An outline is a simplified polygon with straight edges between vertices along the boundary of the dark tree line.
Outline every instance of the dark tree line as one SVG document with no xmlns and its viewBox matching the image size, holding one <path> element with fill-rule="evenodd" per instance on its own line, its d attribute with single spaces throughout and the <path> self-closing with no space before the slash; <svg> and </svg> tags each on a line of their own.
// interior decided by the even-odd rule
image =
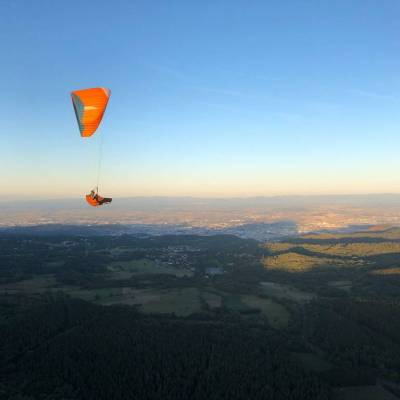
<svg viewBox="0 0 400 400">
<path fill-rule="evenodd" d="M 0 325 L 1 376 L 0 395 L 4 398 L 37 399 L 200 399 L 329 399 L 329 390 L 317 377 L 303 371 L 289 358 L 278 335 L 254 324 L 200 318 L 180 319 L 169 316 L 161 317 L 139 315 L 132 307 L 105 307 L 97 306 L 81 301 L 62 298 L 33 307 L 27 312 Z"/>
</svg>

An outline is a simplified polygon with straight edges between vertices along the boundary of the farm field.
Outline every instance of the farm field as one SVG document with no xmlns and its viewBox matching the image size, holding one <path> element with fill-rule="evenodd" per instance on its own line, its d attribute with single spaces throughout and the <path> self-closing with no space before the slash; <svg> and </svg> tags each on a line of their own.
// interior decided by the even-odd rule
<svg viewBox="0 0 400 400">
<path fill-rule="evenodd" d="M 192 276 L 193 272 L 183 269 L 161 263 L 157 263 L 151 260 L 147 259 L 139 259 L 141 260 L 119 261 L 114 261 L 109 264 L 108 269 L 110 271 L 112 279 L 124 279 L 129 278 L 137 274 L 168 274 L 173 275 L 179 277 L 188 276 Z"/>
<path fill-rule="evenodd" d="M 292 300 L 296 302 L 306 302 L 311 300 L 316 297 L 314 293 L 302 291 L 292 286 L 278 283 L 274 282 L 261 282 L 261 293 L 274 298 L 278 298 Z"/>
<path fill-rule="evenodd" d="M 286 270 L 292 272 L 303 272 L 314 268 L 331 266 L 335 267 L 347 265 L 346 261 L 339 259 L 323 257 L 319 255 L 306 255 L 291 251 L 291 248 L 289 251 L 275 255 L 268 256 L 263 259 L 263 265 L 268 269 L 275 269 Z"/>
<path fill-rule="evenodd" d="M 290 315 L 287 309 L 282 305 L 270 299 L 262 298 L 258 296 L 250 295 L 241 296 L 241 301 L 245 304 L 252 309 L 260 310 L 263 315 L 267 318 L 270 325 L 277 329 L 281 329 L 287 327 L 289 321 Z"/>
<path fill-rule="evenodd" d="M 196 288 L 186 288 L 182 289 L 177 289 L 153 292 L 153 298 L 149 300 L 148 293 L 145 294 L 144 301 L 141 306 L 142 310 L 147 313 L 173 313 L 178 316 L 187 316 L 200 311 L 201 307 L 199 292 Z M 137 302 L 141 301 L 140 295 Z"/>
</svg>

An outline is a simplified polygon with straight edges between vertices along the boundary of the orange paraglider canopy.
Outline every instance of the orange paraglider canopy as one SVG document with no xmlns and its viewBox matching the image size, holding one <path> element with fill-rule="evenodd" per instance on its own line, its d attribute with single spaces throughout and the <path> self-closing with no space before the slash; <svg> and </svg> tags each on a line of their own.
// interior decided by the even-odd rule
<svg viewBox="0 0 400 400">
<path fill-rule="evenodd" d="M 94 134 L 100 124 L 107 106 L 111 92 L 109 89 L 100 87 L 101 88 L 94 88 L 72 91 L 71 96 L 76 116 L 80 131 L 82 137 L 89 137 Z"/>
</svg>

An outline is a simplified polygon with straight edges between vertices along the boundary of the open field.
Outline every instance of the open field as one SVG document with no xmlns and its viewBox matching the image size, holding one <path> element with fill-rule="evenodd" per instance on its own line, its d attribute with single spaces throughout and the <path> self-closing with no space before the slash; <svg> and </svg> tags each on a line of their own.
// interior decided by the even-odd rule
<svg viewBox="0 0 400 400">
<path fill-rule="evenodd" d="M 400 242 L 389 242 L 377 243 L 343 243 L 332 245 L 308 244 L 302 245 L 305 249 L 314 252 L 328 254 L 330 255 L 354 257 L 364 257 L 372 255 L 384 254 L 393 253 L 400 253 Z"/>
<path fill-rule="evenodd" d="M 79 298 L 84 300 L 91 301 L 96 303 L 101 304 L 108 299 L 113 297 L 117 297 L 121 296 L 121 288 L 98 288 L 94 289 L 70 288 L 65 287 L 61 289 L 66 293 L 72 297 Z"/>
<path fill-rule="evenodd" d="M 216 308 L 220 308 L 222 305 L 222 296 L 208 291 L 203 291 L 202 290 L 201 295 L 202 298 L 211 309 Z"/>
<path fill-rule="evenodd" d="M 349 292 L 352 288 L 353 285 L 351 281 L 347 280 L 340 280 L 336 281 L 331 281 L 327 284 L 335 288 Z"/>
<path fill-rule="evenodd" d="M 271 297 L 286 299 L 291 300 L 297 302 L 304 302 L 309 301 L 315 297 L 315 294 L 308 292 L 302 291 L 289 285 L 272 282 L 261 282 L 261 293 Z"/>
<path fill-rule="evenodd" d="M 239 295 L 229 294 L 231 293 L 226 293 L 224 294 L 223 295 L 223 301 L 222 303 L 224 307 L 240 312 L 244 312 L 248 311 L 252 309 L 253 308 L 244 303 Z"/>
<path fill-rule="evenodd" d="M 249 307 L 253 309 L 260 310 L 263 315 L 267 318 L 269 323 L 276 329 L 281 329 L 287 327 L 290 315 L 287 309 L 282 305 L 270 299 L 262 298 L 258 296 L 252 295 L 241 295 L 241 301 Z"/>
<path fill-rule="evenodd" d="M 394 267 L 392 268 L 385 268 L 371 271 L 371 274 L 376 275 L 400 275 L 400 267 Z"/>
<path fill-rule="evenodd" d="M 326 258 L 322 257 L 305 255 L 294 252 L 289 252 L 263 258 L 263 264 L 266 268 L 271 269 L 281 269 L 286 270 L 292 272 L 301 272 L 309 270 L 317 267 L 328 266 L 345 266 L 346 264 L 344 260 L 338 259 Z"/>
<path fill-rule="evenodd" d="M 194 272 L 181 268 L 179 268 L 161 263 L 157 263 L 151 260 L 147 259 L 139 259 L 141 260 L 119 261 L 114 261 L 109 264 L 108 269 L 111 273 L 112 279 L 127 279 L 137 274 L 168 274 L 173 275 L 179 277 L 188 276 L 192 276 Z"/>
<path fill-rule="evenodd" d="M 128 246 L 117 246 L 110 249 L 109 250 L 110 254 L 113 256 L 117 256 L 131 251 L 131 248 Z"/>
<path fill-rule="evenodd" d="M 119 292 L 114 295 L 107 298 L 101 299 L 100 303 L 104 305 L 122 304 L 129 305 L 133 305 L 140 306 L 149 302 L 155 302 L 160 301 L 160 293 L 151 289 L 136 289 L 129 287 L 122 287 Z"/>
<path fill-rule="evenodd" d="M 397 227 L 381 231 L 370 231 L 351 234 L 319 234 L 305 235 L 282 242 L 270 243 L 265 244 L 264 247 L 268 252 L 262 261 L 264 266 L 268 269 L 295 272 L 309 271 L 316 268 L 323 268 L 342 267 L 351 268 L 364 267 L 369 268 L 378 267 L 383 271 L 383 267 L 387 266 L 391 268 L 396 267 L 395 263 L 400 252 L 400 231 Z M 387 274 L 395 274 L 397 270 L 391 269 Z M 383 272 L 378 272 L 377 274 L 386 274 Z"/>
<path fill-rule="evenodd" d="M 268 244 L 267 248 L 274 253 L 286 252 L 300 247 L 311 252 L 337 256 L 344 257 L 363 257 L 371 255 L 394 253 L 400 253 L 400 242 L 386 241 L 388 242 L 350 243 L 324 244 L 318 244 L 302 243 L 299 245 L 291 243 L 278 243 Z"/>
<path fill-rule="evenodd" d="M 369 229 L 360 232 L 346 233 L 320 233 L 306 234 L 301 236 L 305 240 L 315 239 L 320 241 L 325 240 L 348 240 L 353 241 L 359 239 L 376 239 L 399 240 L 400 238 L 400 227 L 379 226 L 375 226 Z"/>
<path fill-rule="evenodd" d="M 40 275 L 33 278 L 28 279 L 10 283 L 0 285 L 0 291 L 4 292 L 13 293 L 26 293 L 35 294 L 42 293 L 48 290 L 53 290 L 57 283 L 53 275 Z"/>
<path fill-rule="evenodd" d="M 156 289 L 136 289 L 129 287 L 112 287 L 108 288 L 90 289 L 72 288 L 65 289 L 64 292 L 72 297 L 81 299 L 93 302 L 97 304 L 108 305 L 121 304 L 138 306 L 140 310 L 146 313 L 174 313 L 179 316 L 186 316 L 201 310 L 201 303 L 198 290 L 195 288 L 171 289 L 158 290 Z"/>
<path fill-rule="evenodd" d="M 141 307 L 144 312 L 149 313 L 173 313 L 179 316 L 187 316 L 193 313 L 200 311 L 201 305 L 198 289 L 194 288 L 185 288 L 181 289 L 166 290 L 154 292 L 154 298 L 148 302 L 148 297 Z M 139 297 L 138 301 L 140 301 Z"/>
</svg>

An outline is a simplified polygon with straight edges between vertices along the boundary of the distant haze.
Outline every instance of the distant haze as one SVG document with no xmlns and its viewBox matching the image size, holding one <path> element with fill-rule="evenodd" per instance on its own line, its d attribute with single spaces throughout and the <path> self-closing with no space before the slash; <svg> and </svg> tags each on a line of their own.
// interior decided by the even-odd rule
<svg viewBox="0 0 400 400">
<path fill-rule="evenodd" d="M 166 224 L 172 225 L 181 224 L 194 227 L 223 228 L 247 224 L 289 222 L 297 225 L 300 231 L 308 231 L 340 228 L 352 225 L 386 224 L 391 225 L 400 224 L 400 194 L 384 194 L 380 195 L 342 195 L 320 196 L 292 196 L 233 198 L 156 197 L 115 198 L 111 205 L 95 208 L 89 207 L 83 199 L 78 199 L 23 201 L 0 201 L 0 226 L 52 224 L 148 224 L 153 225 Z"/>
</svg>

